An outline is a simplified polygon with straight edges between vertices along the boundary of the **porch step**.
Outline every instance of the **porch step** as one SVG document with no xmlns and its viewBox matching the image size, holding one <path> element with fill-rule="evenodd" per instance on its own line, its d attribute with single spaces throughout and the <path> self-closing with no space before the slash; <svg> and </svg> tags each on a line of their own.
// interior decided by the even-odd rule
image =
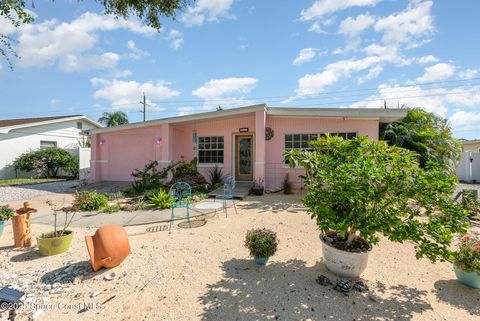
<svg viewBox="0 0 480 321">
<path fill-rule="evenodd" d="M 234 198 L 238 199 L 242 199 L 247 196 L 251 188 L 254 184 L 253 182 L 236 182 L 235 186 L 234 197 Z M 211 192 L 207 195 L 210 197 L 214 197 L 222 195 L 224 195 L 224 190 L 223 186 Z"/>
</svg>

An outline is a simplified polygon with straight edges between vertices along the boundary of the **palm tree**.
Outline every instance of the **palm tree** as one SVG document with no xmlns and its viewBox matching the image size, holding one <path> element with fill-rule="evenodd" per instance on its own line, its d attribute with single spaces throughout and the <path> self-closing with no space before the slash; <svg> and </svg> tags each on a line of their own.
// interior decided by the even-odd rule
<svg viewBox="0 0 480 321">
<path fill-rule="evenodd" d="M 129 123 L 127 114 L 121 111 L 118 111 L 110 113 L 105 111 L 99 119 L 99 122 L 107 126 L 107 127 L 111 127 L 120 125 L 127 124 Z"/>
</svg>

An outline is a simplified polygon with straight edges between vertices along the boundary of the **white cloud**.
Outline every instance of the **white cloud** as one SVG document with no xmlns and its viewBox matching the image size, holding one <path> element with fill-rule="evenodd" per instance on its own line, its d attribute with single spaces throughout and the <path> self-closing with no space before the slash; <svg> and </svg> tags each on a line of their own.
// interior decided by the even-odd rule
<svg viewBox="0 0 480 321">
<path fill-rule="evenodd" d="M 476 77 L 480 72 L 480 69 L 469 69 L 459 72 L 459 78 L 464 79 L 468 79 Z"/>
<path fill-rule="evenodd" d="M 463 131 L 478 130 L 478 125 L 480 122 L 480 112 L 475 112 L 457 111 L 448 119 L 449 123 L 454 131 Z"/>
<path fill-rule="evenodd" d="M 313 32 L 319 34 L 327 34 L 327 32 L 323 30 L 319 23 L 317 22 L 316 22 L 312 24 L 308 30 L 309 32 Z"/>
<path fill-rule="evenodd" d="M 138 48 L 133 40 L 129 40 L 127 43 L 127 47 L 131 52 L 127 55 L 128 57 L 133 59 L 138 60 L 142 58 L 150 56 L 150 53 L 146 51 L 142 50 Z"/>
<path fill-rule="evenodd" d="M 379 74 L 385 69 L 381 66 L 376 66 L 372 68 L 371 68 L 367 74 L 367 75 L 358 78 L 357 82 L 358 84 L 362 84 L 368 80 L 374 79 L 375 78 L 379 76 Z"/>
<path fill-rule="evenodd" d="M 439 63 L 432 66 L 425 68 L 425 72 L 424 75 L 416 79 L 416 82 L 420 83 L 429 82 L 439 81 L 447 79 L 453 76 L 455 72 L 455 68 L 456 67 L 451 64 L 447 63 Z"/>
<path fill-rule="evenodd" d="M 213 79 L 207 82 L 202 86 L 192 91 L 192 95 L 199 97 L 205 100 L 204 105 L 204 109 L 212 109 L 220 105 L 223 107 L 229 107 L 245 105 L 251 102 L 245 98 L 246 94 L 250 93 L 253 88 L 257 85 L 258 81 L 257 79 L 250 77 L 230 77 L 232 78 L 217 79 Z"/>
<path fill-rule="evenodd" d="M 427 56 L 423 56 L 417 59 L 417 62 L 420 64 L 425 64 L 438 62 L 439 60 L 438 58 L 432 55 L 425 55 Z"/>
<path fill-rule="evenodd" d="M 110 31 L 122 29 L 145 36 L 150 36 L 156 33 L 154 29 L 144 26 L 140 22 L 113 18 L 113 17 L 87 12 L 70 22 L 60 22 L 54 19 L 22 26 L 18 30 L 19 34 L 17 51 L 21 58 L 17 64 L 22 67 L 46 67 L 56 65 L 66 71 L 83 71 L 95 69 L 108 69 L 115 68 L 119 59 L 119 55 L 111 52 L 99 53 L 89 53 L 97 44 L 100 31 Z"/>
<path fill-rule="evenodd" d="M 316 0 L 311 7 L 301 12 L 301 19 L 305 21 L 316 19 L 320 19 L 326 15 L 330 14 L 353 7 L 357 7 L 374 6 L 382 0 Z"/>
<path fill-rule="evenodd" d="M 310 61 L 317 55 L 318 51 L 318 49 L 314 48 L 303 48 L 305 49 L 301 49 L 297 57 L 294 59 L 293 64 L 297 66 L 302 65 L 302 64 Z"/>
<path fill-rule="evenodd" d="M 373 25 L 375 21 L 375 18 L 367 14 L 361 14 L 355 18 L 349 17 L 344 20 L 340 23 L 339 32 L 341 34 L 343 34 L 349 37 L 356 37 L 362 32 L 366 29 Z"/>
<path fill-rule="evenodd" d="M 144 93 L 149 99 L 158 100 L 163 100 L 170 99 L 179 95 L 181 93 L 170 88 L 171 83 L 161 80 L 155 82 L 149 81 L 144 83 L 140 83 L 136 81 L 130 81 L 114 79 L 112 80 L 100 78 L 92 78 L 91 83 L 96 89 L 93 96 L 96 99 L 102 99 L 110 101 L 112 105 L 117 105 L 132 104 L 129 106 L 122 106 L 122 108 L 139 108 L 137 103 Z"/>
<path fill-rule="evenodd" d="M 386 44 L 394 44 L 398 45 L 402 44 L 406 44 L 407 48 L 411 48 L 419 46 L 431 40 L 429 38 L 434 31 L 433 22 L 433 18 L 431 15 L 432 1 L 411 1 L 407 9 L 403 11 L 394 13 L 386 17 L 378 19 L 374 27 L 377 32 L 383 32 L 382 42 Z"/>
<path fill-rule="evenodd" d="M 175 50 L 180 48 L 184 42 L 183 33 L 178 30 L 174 29 L 171 29 L 167 37 L 168 40 L 170 40 L 170 46 Z"/>
<path fill-rule="evenodd" d="M 180 20 L 185 26 L 190 27 L 199 26 L 203 25 L 205 21 L 212 22 L 217 22 L 221 18 L 233 18 L 234 16 L 229 12 L 230 8 L 233 3 L 233 0 L 198 0 L 194 6 L 189 6 L 184 13 L 180 16 Z"/>
</svg>

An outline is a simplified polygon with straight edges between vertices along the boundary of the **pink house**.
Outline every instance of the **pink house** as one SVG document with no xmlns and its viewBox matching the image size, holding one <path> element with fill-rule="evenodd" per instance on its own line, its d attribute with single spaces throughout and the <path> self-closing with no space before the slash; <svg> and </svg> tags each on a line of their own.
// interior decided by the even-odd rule
<svg viewBox="0 0 480 321">
<path fill-rule="evenodd" d="M 373 139 L 378 139 L 380 123 L 392 122 L 406 115 L 406 110 L 398 109 L 307 108 L 273 108 L 263 104 L 251 106 L 161 119 L 107 128 L 94 129 L 90 132 L 92 145 L 91 176 L 94 181 L 132 181 L 131 173 L 136 168 L 141 168 L 151 160 L 157 160 L 161 167 L 180 160 L 191 161 L 194 157 L 198 157 L 198 168 L 205 176 L 211 168 L 218 166 L 222 168 L 225 175 L 234 175 L 237 181 L 252 181 L 259 178 L 264 180 L 267 189 L 273 189 L 281 185 L 286 173 L 295 184 L 301 184 L 298 178 L 303 169 L 289 169 L 283 158 L 283 153 L 286 149 L 307 148 L 310 140 L 315 139 L 324 132 L 351 138 L 360 135 L 366 135 Z"/>
</svg>

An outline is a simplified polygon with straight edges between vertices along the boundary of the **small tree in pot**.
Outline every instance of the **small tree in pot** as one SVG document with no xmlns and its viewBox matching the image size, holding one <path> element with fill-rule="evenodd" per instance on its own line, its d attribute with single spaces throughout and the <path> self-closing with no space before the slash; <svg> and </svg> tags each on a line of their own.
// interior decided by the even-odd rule
<svg viewBox="0 0 480 321">
<path fill-rule="evenodd" d="M 365 137 L 359 137 L 353 141 L 327 135 L 309 144 L 312 151 L 289 150 L 285 155 L 291 167 L 302 166 L 306 169 L 304 178 L 308 192 L 304 200 L 305 205 L 321 230 L 324 243 L 324 258 L 328 268 L 339 274 L 346 276 L 358 276 L 365 270 L 368 254 L 361 254 L 369 251 L 372 245 L 379 243 L 378 233 L 383 234 L 393 241 L 402 242 L 407 240 L 414 243 L 418 258 L 425 257 L 434 262 L 438 260 L 452 260 L 452 254 L 449 247 L 456 232 L 465 233 L 468 224 L 465 219 L 466 212 L 456 205 L 450 198 L 455 187 L 456 177 L 448 174 L 433 163 L 429 163 L 426 169 L 419 168 L 415 153 L 399 147 L 390 147 L 384 142 L 372 141 Z"/>
</svg>

